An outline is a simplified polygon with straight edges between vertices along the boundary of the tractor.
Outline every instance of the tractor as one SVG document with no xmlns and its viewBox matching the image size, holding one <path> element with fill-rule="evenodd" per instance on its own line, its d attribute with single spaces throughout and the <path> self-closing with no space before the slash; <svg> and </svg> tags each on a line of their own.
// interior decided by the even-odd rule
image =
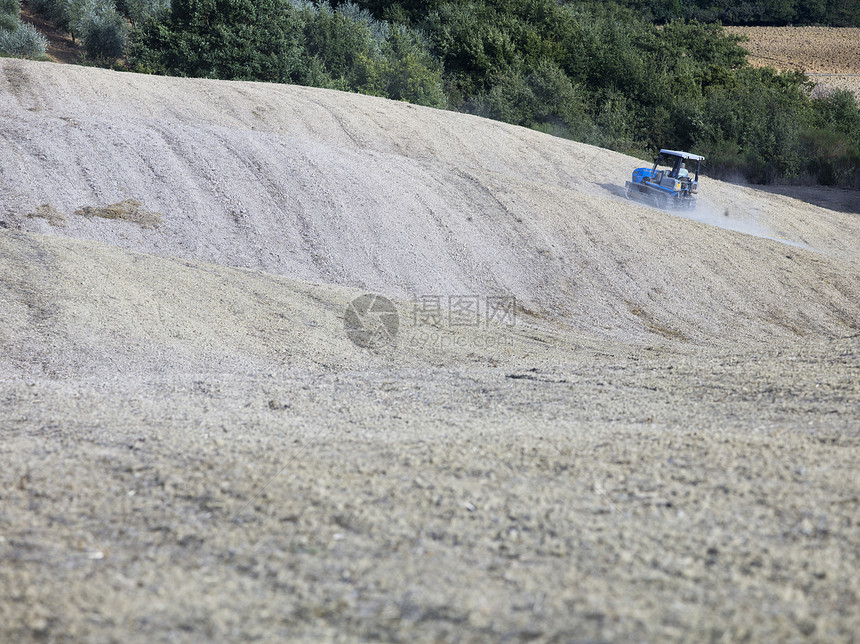
<svg viewBox="0 0 860 644">
<path fill-rule="evenodd" d="M 661 149 L 652 168 L 636 168 L 632 174 L 632 181 L 626 182 L 626 196 L 630 199 L 642 199 L 650 202 L 663 210 L 669 206 L 676 208 L 694 209 L 696 205 L 700 167 L 704 157 L 686 152 Z"/>
</svg>

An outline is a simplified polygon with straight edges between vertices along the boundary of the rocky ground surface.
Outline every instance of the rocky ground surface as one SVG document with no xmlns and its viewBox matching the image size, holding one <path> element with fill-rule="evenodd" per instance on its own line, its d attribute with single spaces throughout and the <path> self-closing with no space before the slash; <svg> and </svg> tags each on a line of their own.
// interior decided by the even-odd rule
<svg viewBox="0 0 860 644">
<path fill-rule="evenodd" d="M 860 522 L 860 432 L 860 222 L 856 211 L 703 179 L 701 207 L 694 213 L 667 212 L 623 198 L 623 183 L 639 160 L 501 124 L 372 98 L 296 87 L 146 77 L 44 63 L 0 61 L 0 641 L 176 642 L 231 641 L 575 642 L 580 641 L 853 641 L 860 629 Z M 349 304 L 366 292 L 383 294 L 392 308 L 369 309 Z M 389 332 L 368 348 L 351 341 L 361 329 Z"/>
</svg>

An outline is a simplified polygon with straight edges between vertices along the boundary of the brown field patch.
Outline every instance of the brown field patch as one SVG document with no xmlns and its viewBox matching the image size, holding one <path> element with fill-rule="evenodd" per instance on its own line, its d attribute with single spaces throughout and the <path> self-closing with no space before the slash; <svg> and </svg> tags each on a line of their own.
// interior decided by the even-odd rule
<svg viewBox="0 0 860 644">
<path fill-rule="evenodd" d="M 25 215 L 29 218 L 40 218 L 44 219 L 53 226 L 58 226 L 62 227 L 66 226 L 66 216 L 50 204 L 43 204 L 35 209 L 34 212 Z"/>
<path fill-rule="evenodd" d="M 760 67 L 770 66 L 780 70 L 804 70 L 822 89 L 850 89 L 860 98 L 860 28 L 802 27 L 727 27 L 728 32 L 745 36 L 749 40 L 742 44 L 749 52 L 749 60 L 752 65 Z"/>
<path fill-rule="evenodd" d="M 137 224 L 144 228 L 159 227 L 162 216 L 160 213 L 147 211 L 142 208 L 143 204 L 139 200 L 131 199 L 126 200 L 104 207 L 84 207 L 77 210 L 74 214 L 85 217 L 98 217 L 106 219 L 116 219 L 129 221 Z"/>
</svg>

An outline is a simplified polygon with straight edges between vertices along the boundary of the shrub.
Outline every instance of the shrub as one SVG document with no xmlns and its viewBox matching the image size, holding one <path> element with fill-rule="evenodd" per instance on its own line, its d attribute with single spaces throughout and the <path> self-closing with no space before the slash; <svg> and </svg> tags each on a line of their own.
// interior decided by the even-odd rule
<svg viewBox="0 0 860 644">
<path fill-rule="evenodd" d="M 126 16 L 132 25 L 137 26 L 150 22 L 157 22 L 163 18 L 170 9 L 171 4 L 170 0 L 118 0 L 116 4 L 117 11 Z"/>
<path fill-rule="evenodd" d="M 0 52 L 13 56 L 27 58 L 39 58 L 45 55 L 47 44 L 47 39 L 30 24 L 19 24 L 14 31 L 0 29 Z"/>
<path fill-rule="evenodd" d="M 83 5 L 83 10 L 76 21 L 77 28 L 82 37 L 82 42 L 88 54 L 97 57 L 119 58 L 124 54 L 127 41 L 127 30 L 125 22 L 121 16 L 110 2 L 91 0 Z"/>
<path fill-rule="evenodd" d="M 173 0 L 171 11 L 161 23 L 150 23 L 135 32 L 135 39 L 129 50 L 129 61 L 132 67 L 138 66 L 160 73 L 184 76 L 294 83 L 311 68 L 319 79 L 322 71 L 311 56 L 304 57 L 300 44 L 303 25 L 298 11 L 292 4 L 278 0 L 222 0 Z"/>
<path fill-rule="evenodd" d="M 860 188 L 860 105 L 853 94 L 846 90 L 838 90 L 812 100 L 813 113 L 812 126 L 801 134 L 801 144 L 806 165 L 805 171 L 820 183 L 827 185 L 839 185 L 856 188 Z"/>
<path fill-rule="evenodd" d="M 441 65 L 430 53 L 426 42 L 417 31 L 402 26 L 392 27 L 351 2 L 334 9 L 326 1 L 317 5 L 297 0 L 174 0 L 172 10 L 160 24 L 151 23 L 138 30 L 129 53 L 131 67 L 179 75 L 295 83 L 355 91 L 439 107 L 445 106 Z"/>
<path fill-rule="evenodd" d="M 31 5 L 33 9 L 44 15 L 58 27 L 62 29 L 69 29 L 74 6 L 79 0 L 31 0 Z"/>
<path fill-rule="evenodd" d="M 857 177 L 860 173 L 860 148 L 845 139 L 842 134 L 831 129 L 810 128 L 802 133 L 800 139 L 805 161 L 803 171 L 818 183 L 825 185 L 842 185 L 856 188 L 860 187 L 860 182 Z"/>
<path fill-rule="evenodd" d="M 442 82 L 442 64 L 430 54 L 428 45 L 420 34 L 401 25 L 397 25 L 389 30 L 382 46 L 383 59 L 379 65 L 383 95 L 396 100 L 402 100 L 421 105 L 442 108 L 446 107 L 447 101 Z"/>
<path fill-rule="evenodd" d="M 848 90 L 835 90 L 813 100 L 812 107 L 814 114 L 814 123 L 815 127 L 834 130 L 843 134 L 854 144 L 860 146 L 860 104 L 853 93 Z"/>
<path fill-rule="evenodd" d="M 743 68 L 733 75 L 730 83 L 710 90 L 702 111 L 702 132 L 695 139 L 695 145 L 709 158 L 733 145 L 738 149 L 738 157 L 731 162 L 725 160 L 731 170 L 743 170 L 751 182 L 770 183 L 778 178 L 791 179 L 799 176 L 802 164 L 800 133 L 809 124 L 812 114 L 808 83 L 803 75 L 793 73 L 779 74 L 771 69 Z"/>
</svg>

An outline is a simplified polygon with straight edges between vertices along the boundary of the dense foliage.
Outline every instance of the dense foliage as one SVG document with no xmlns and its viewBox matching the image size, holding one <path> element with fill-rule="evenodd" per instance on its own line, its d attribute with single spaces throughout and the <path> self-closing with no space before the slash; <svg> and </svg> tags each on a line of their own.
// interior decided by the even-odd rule
<svg viewBox="0 0 860 644">
<path fill-rule="evenodd" d="M 443 108 L 447 101 L 442 88 L 442 65 L 431 53 L 423 36 L 414 29 L 377 20 L 356 5 L 347 2 L 334 11 L 326 2 L 314 5 L 309 2 L 281 0 L 174 0 L 172 11 L 164 21 L 150 24 L 138 32 L 136 41 L 130 52 L 130 63 L 137 69 L 177 75 L 293 83 L 354 91 Z"/>
</svg>

